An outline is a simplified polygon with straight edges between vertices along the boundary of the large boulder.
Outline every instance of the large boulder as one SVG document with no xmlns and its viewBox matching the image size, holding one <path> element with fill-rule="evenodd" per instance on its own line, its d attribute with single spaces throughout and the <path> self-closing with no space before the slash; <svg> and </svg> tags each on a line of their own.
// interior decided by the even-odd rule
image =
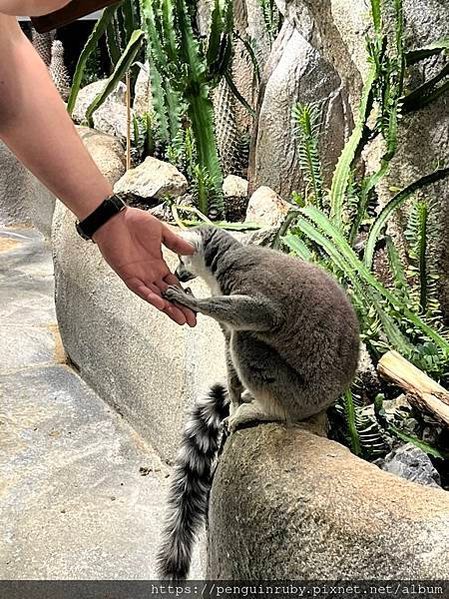
<svg viewBox="0 0 449 599">
<path fill-rule="evenodd" d="M 109 181 L 113 185 L 125 174 L 125 155 L 123 146 L 115 137 L 100 132 L 94 129 L 78 125 L 77 130 L 86 148 L 96 163 L 102 173 Z"/>
<path fill-rule="evenodd" d="M 56 209 L 52 237 L 55 273 L 57 318 L 64 348 L 84 379 L 152 445 L 163 459 L 172 461 L 177 451 L 186 411 L 200 391 L 225 376 L 224 345 L 219 327 L 213 320 L 200 317 L 197 328 L 181 327 L 130 292 L 119 278 L 106 264 L 96 246 L 82 240 L 75 231 L 75 217 L 60 203 Z M 208 295 L 208 291 L 200 281 L 193 281 L 191 287 L 196 296 Z M 178 259 L 169 252 L 164 252 L 168 263 L 173 269 Z"/>
<path fill-rule="evenodd" d="M 262 186 L 255 191 L 250 198 L 246 213 L 246 217 L 245 221 L 258 224 L 264 227 L 272 227 L 280 225 L 291 208 L 291 204 L 285 201 L 275 192 L 270 188 L 266 186 Z"/>
<path fill-rule="evenodd" d="M 400 580 L 447 579 L 449 575 L 449 493 L 409 482 L 385 472 L 353 455 L 341 445 L 296 427 L 269 424 L 235 432 L 227 442 L 214 478 L 209 513 L 209 553 L 207 578 L 231 580 Z"/>
<path fill-rule="evenodd" d="M 74 121 L 81 124 L 86 118 L 86 111 L 98 94 L 102 93 L 107 83 L 107 79 L 100 79 L 83 87 L 78 94 L 72 114 Z M 126 86 L 121 81 L 114 91 L 108 96 L 103 105 L 99 110 L 104 110 L 109 106 L 113 107 L 118 104 L 119 105 L 126 106 Z"/>
<path fill-rule="evenodd" d="M 123 82 L 119 82 L 115 90 L 108 96 L 104 102 L 92 115 L 94 128 L 103 133 L 117 137 L 122 143 L 126 143 L 127 131 L 126 87 Z M 99 80 L 88 85 L 80 90 L 73 110 L 72 117 L 77 124 L 85 124 L 86 118 L 86 111 L 98 94 L 102 93 L 108 80 Z"/>
<path fill-rule="evenodd" d="M 362 81 L 369 69 L 369 65 L 366 59 L 366 46 L 365 37 L 370 29 L 370 19 L 369 8 L 363 0 L 353 0 L 350 4 L 344 0 L 323 0 L 319 2 L 312 0 L 276 0 L 276 4 L 284 17 L 319 54 L 325 62 L 333 66 L 341 80 L 344 95 L 349 94 L 354 114 L 357 115 L 357 103 L 360 97 Z M 348 122 L 351 123 L 351 115 L 347 114 Z"/>
<path fill-rule="evenodd" d="M 0 225 L 34 225 L 46 236 L 50 236 L 51 225 L 55 203 L 55 198 L 21 163 L 13 154 L 5 144 L 0 141 Z"/>
<path fill-rule="evenodd" d="M 292 24 L 286 21 L 273 47 L 264 77 L 265 81 L 263 94 L 259 102 L 257 129 L 250 160 L 250 189 L 253 190 L 260 186 L 267 185 L 286 198 L 294 191 L 303 192 L 305 187 L 304 177 L 300 167 L 298 152 L 298 140 L 292 116 L 292 110 L 296 102 L 309 103 L 319 103 L 322 107 L 322 125 L 320 135 L 320 151 L 323 163 L 326 167 L 324 171 L 325 182 L 329 185 L 332 172 L 344 145 L 345 129 L 345 116 L 344 99 L 341 93 L 341 80 L 331 63 L 324 60 L 317 50 L 311 46 Z"/>
<path fill-rule="evenodd" d="M 115 184 L 114 189 L 115 193 L 130 193 L 150 201 L 155 199 L 164 200 L 167 196 L 174 197 L 182 196 L 188 190 L 188 183 L 186 178 L 175 166 L 152 157 L 147 157 L 143 162 L 135 168 L 128 170 L 124 176 Z"/>
</svg>

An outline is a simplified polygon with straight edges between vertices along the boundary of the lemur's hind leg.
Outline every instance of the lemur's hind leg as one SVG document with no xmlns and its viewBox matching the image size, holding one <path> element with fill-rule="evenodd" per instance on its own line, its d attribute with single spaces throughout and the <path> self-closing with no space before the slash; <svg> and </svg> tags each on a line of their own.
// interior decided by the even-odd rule
<svg viewBox="0 0 449 599">
<path fill-rule="evenodd" d="M 271 347 L 251 332 L 242 331 L 233 333 L 231 340 L 231 350 L 235 365 L 244 386 L 255 399 L 249 406 L 253 404 L 258 407 L 257 414 L 255 409 L 244 408 L 240 413 L 247 421 L 251 414 L 257 420 L 283 421 L 289 423 L 295 423 L 310 417 L 326 408 L 331 400 L 320 389 L 316 390 L 300 372 L 293 368 Z"/>
<path fill-rule="evenodd" d="M 255 298 L 250 296 L 240 295 L 218 296 L 200 299 L 187 294 L 181 288 L 174 286 L 169 286 L 163 294 L 167 300 L 186 306 L 192 310 L 213 318 L 220 323 L 224 324 L 235 330 L 260 331 L 270 331 L 279 324 L 281 317 L 275 307 L 265 297 Z"/>
<path fill-rule="evenodd" d="M 240 379 L 232 361 L 232 357 L 229 348 L 229 341 L 227 337 L 226 342 L 226 355 L 227 377 L 228 391 L 230 402 L 230 413 L 232 416 L 233 412 L 243 403 L 242 395 L 244 391 L 244 387 Z"/>
<path fill-rule="evenodd" d="M 254 398 L 252 402 L 247 403 L 243 403 L 225 420 L 225 427 L 229 433 L 233 433 L 239 428 L 250 423 L 256 424 L 264 422 L 284 421 L 282 417 L 271 414 L 267 414 L 265 407 L 256 400 Z"/>
</svg>

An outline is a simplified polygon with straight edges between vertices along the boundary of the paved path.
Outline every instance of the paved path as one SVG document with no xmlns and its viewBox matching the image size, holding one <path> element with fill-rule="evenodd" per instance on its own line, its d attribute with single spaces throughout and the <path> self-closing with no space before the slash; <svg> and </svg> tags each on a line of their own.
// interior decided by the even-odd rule
<svg viewBox="0 0 449 599">
<path fill-rule="evenodd" d="M 50 251 L 39 234 L 31 229 L 0 229 L 0 579 L 23 579 L 39 578 L 56 579 L 155 579 L 154 557 L 159 537 L 168 471 L 151 448 L 64 363 L 64 354 L 58 335 L 53 300 L 53 277 Z M 200 577 L 197 557 L 191 575 Z M 142 477 L 141 468 L 148 474 Z"/>
</svg>

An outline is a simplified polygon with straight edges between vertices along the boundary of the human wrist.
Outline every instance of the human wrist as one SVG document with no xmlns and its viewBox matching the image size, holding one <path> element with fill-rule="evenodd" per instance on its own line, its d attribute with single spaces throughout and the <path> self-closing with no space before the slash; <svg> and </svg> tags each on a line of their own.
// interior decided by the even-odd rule
<svg viewBox="0 0 449 599">
<path fill-rule="evenodd" d="M 97 229 L 97 231 L 93 234 L 91 238 L 94 243 L 100 245 L 107 239 L 111 237 L 117 229 L 123 227 L 125 223 L 126 214 L 130 209 L 129 207 L 125 207 L 125 209 L 118 213 L 113 216 Z"/>
<path fill-rule="evenodd" d="M 77 201 L 67 201 L 62 199 L 75 215 L 79 221 L 82 221 L 94 212 L 102 203 L 106 199 L 114 194 L 112 187 L 109 184 L 107 185 L 96 186 L 95 191 L 89 191 L 88 196 L 86 190 L 83 189 L 81 194 L 83 198 L 77 198 Z"/>
<path fill-rule="evenodd" d="M 112 194 L 106 198 L 86 217 L 81 221 L 77 222 L 76 227 L 79 234 L 84 240 L 94 240 L 95 233 L 117 215 L 125 210 L 126 204 L 124 200 L 120 195 Z"/>
</svg>

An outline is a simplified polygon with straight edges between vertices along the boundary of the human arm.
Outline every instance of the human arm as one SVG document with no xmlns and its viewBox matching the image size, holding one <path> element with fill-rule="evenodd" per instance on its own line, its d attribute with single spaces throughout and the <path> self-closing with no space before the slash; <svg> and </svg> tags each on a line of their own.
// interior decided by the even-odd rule
<svg viewBox="0 0 449 599">
<path fill-rule="evenodd" d="M 23 163 L 32 172 L 81 220 L 90 214 L 113 191 L 110 183 L 101 173 L 85 148 L 43 63 L 13 17 L 0 14 L 0 131 L 0 137 Z M 161 250 L 161 241 L 178 253 L 193 253 L 192 246 L 176 236 L 164 225 L 143 211 L 127 208 L 100 228 L 94 238 L 106 260 L 132 290 L 144 299 L 165 312 L 179 324 L 195 325 L 195 318 L 192 312 L 172 305 L 160 296 L 166 287 L 176 281 L 163 260 Z"/>
<path fill-rule="evenodd" d="M 7 15 L 22 16 L 39 16 L 48 14 L 66 6 L 70 0 L 0 0 L 0 13 Z"/>
</svg>

